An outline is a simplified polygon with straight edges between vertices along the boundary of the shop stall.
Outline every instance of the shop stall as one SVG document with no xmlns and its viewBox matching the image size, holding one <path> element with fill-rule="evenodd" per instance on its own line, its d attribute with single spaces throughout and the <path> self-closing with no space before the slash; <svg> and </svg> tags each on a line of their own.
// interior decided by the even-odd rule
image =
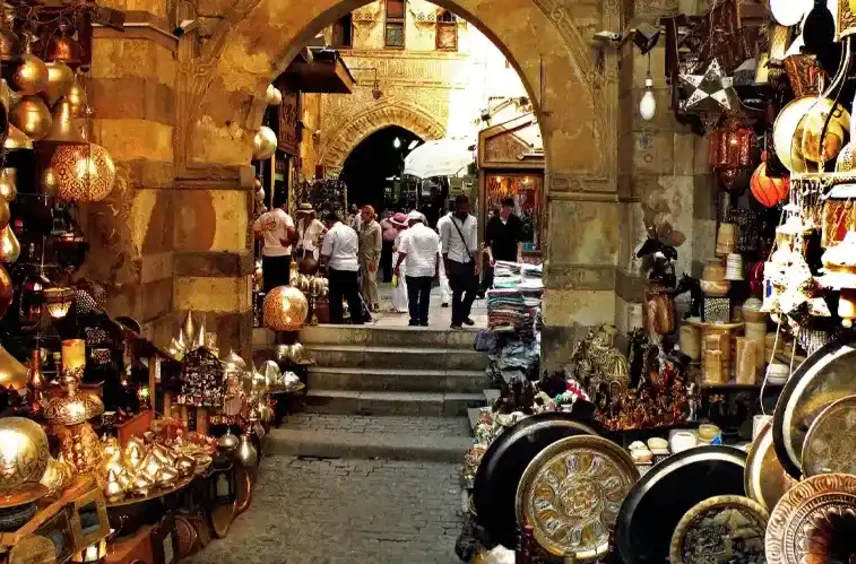
<svg viewBox="0 0 856 564">
<path fill-rule="evenodd" d="M 854 184 L 851 123 L 856 12 L 852 3 L 769 1 L 769 8 L 750 2 L 721 0 L 700 16 L 675 15 L 634 33 L 666 42 L 666 71 L 676 117 L 706 139 L 712 184 L 710 199 L 717 212 L 711 256 L 698 257 L 697 275 L 674 272 L 680 243 L 667 222 L 650 221 L 649 238 L 636 249 L 647 279 L 640 327 L 625 337 L 609 326 L 593 330 L 575 344 L 572 362 L 556 373 L 522 373 L 516 389 L 502 390 L 498 401 L 476 414 L 475 443 L 466 455 L 464 477 L 470 487 L 468 519 L 456 549 L 462 559 L 479 563 L 613 560 L 626 563 L 769 562 L 787 564 L 852 558 L 856 503 L 851 419 L 856 418 L 854 273 L 856 269 L 856 223 L 851 212 Z M 502 316 L 523 311 L 509 299 Z"/>
</svg>

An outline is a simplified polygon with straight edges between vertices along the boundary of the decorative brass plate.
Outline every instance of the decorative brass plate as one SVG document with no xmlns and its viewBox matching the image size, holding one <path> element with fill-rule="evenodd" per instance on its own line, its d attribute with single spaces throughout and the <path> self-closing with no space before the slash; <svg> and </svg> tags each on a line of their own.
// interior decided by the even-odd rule
<svg viewBox="0 0 856 564">
<path fill-rule="evenodd" d="M 670 551 L 670 564 L 718 564 L 750 562 L 764 564 L 764 538 L 769 514 L 760 504 L 746 497 L 725 495 L 717 496 L 701 502 L 690 509 L 679 522 L 672 536 Z"/>
<path fill-rule="evenodd" d="M 773 446 L 772 428 L 770 424 L 766 424 L 753 443 L 749 451 L 744 474 L 744 483 L 747 496 L 757 502 L 768 511 L 772 511 L 778 501 L 796 482 L 783 468 L 777 456 Z"/>
<path fill-rule="evenodd" d="M 856 396 L 849 396 L 831 404 L 818 415 L 805 437 L 802 453 L 802 468 L 805 476 L 809 477 L 821 474 L 838 473 L 856 475 Z"/>
<path fill-rule="evenodd" d="M 529 524 L 533 526 L 535 539 L 541 547 L 551 554 L 559 557 L 574 552 L 579 559 L 593 559 L 606 553 L 609 547 L 609 539 L 624 498 L 639 477 L 639 472 L 629 454 L 615 443 L 599 437 L 582 435 L 570 437 L 557 441 L 538 454 L 529 465 L 521 478 L 516 494 L 516 511 L 519 525 Z"/>
<path fill-rule="evenodd" d="M 784 468 L 795 478 L 799 479 L 802 473 L 801 458 L 806 435 L 811 426 L 820 413 L 828 406 L 838 400 L 853 395 L 853 367 L 856 362 L 856 351 L 851 341 L 835 341 L 823 347 L 813 354 L 797 369 L 784 388 L 779 398 L 774 415 L 773 424 L 773 436 L 775 449 Z"/>
<path fill-rule="evenodd" d="M 852 557 L 856 543 L 856 476 L 840 474 L 826 474 L 812 477 L 796 485 L 783 496 L 771 514 L 766 533 L 765 545 L 768 564 L 797 564 L 835 562 L 848 562 Z"/>
</svg>

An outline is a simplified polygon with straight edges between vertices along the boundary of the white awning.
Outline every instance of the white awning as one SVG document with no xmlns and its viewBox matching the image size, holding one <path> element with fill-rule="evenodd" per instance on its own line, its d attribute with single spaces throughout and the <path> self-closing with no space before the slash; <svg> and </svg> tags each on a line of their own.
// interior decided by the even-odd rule
<svg viewBox="0 0 856 564">
<path fill-rule="evenodd" d="M 423 179 L 439 176 L 454 176 L 474 162 L 474 155 L 470 148 L 474 143 L 468 140 L 448 139 L 430 141 L 418 147 L 408 154 L 404 163 L 404 173 Z"/>
</svg>

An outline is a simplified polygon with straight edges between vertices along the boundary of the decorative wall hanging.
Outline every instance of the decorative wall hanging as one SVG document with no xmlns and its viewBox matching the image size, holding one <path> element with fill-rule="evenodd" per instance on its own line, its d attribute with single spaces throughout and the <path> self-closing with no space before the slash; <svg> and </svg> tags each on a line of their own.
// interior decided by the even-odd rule
<svg viewBox="0 0 856 564">
<path fill-rule="evenodd" d="M 856 475 L 856 396 L 849 396 L 831 404 L 819 414 L 806 435 L 802 451 L 802 469 L 805 476 L 809 477 L 821 474 L 839 473 Z"/>
<path fill-rule="evenodd" d="M 737 95 L 733 88 L 733 78 L 725 74 L 718 60 L 713 60 L 708 66 L 703 74 L 699 75 L 693 74 L 683 74 L 679 76 L 680 83 L 690 88 L 690 95 L 680 103 L 680 109 L 686 113 L 706 113 L 719 114 L 736 110 L 738 106 Z"/>
</svg>

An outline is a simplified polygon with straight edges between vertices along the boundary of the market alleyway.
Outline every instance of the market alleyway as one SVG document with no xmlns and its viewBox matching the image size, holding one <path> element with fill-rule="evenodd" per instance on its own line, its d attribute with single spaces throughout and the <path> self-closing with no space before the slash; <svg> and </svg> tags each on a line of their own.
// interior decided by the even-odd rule
<svg viewBox="0 0 856 564">
<path fill-rule="evenodd" d="M 251 509 L 238 518 L 226 539 L 213 542 L 188 562 L 192 564 L 215 563 L 267 564 L 408 562 L 414 564 L 455 564 L 454 546 L 463 520 L 459 468 L 472 439 L 467 409 L 485 405 L 486 357 L 472 350 L 475 329 L 452 333 L 448 329 L 448 313 L 437 296 L 431 315 L 436 321 L 428 328 L 407 328 L 407 314 L 382 314 L 369 327 L 322 326 L 303 329 L 300 339 L 317 365 L 310 370 L 306 411 L 289 416 L 280 428 L 271 431 Z M 258 336 L 269 341 L 257 343 L 257 354 L 271 351 L 271 334 L 261 331 Z M 485 325 L 484 301 L 478 301 L 472 315 L 479 325 Z M 381 289 L 385 299 L 390 289 Z"/>
</svg>

